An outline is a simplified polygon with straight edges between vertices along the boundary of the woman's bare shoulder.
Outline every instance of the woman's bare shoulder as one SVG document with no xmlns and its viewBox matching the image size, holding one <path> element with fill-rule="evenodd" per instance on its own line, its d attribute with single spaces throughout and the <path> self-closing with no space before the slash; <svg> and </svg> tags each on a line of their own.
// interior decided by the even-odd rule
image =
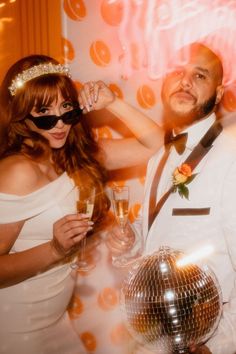
<svg viewBox="0 0 236 354">
<path fill-rule="evenodd" d="M 0 162 L 0 192 L 2 193 L 20 195 L 24 195 L 35 191 L 38 187 L 39 180 L 41 176 L 41 172 L 39 168 L 36 163 L 27 158 L 23 156 L 18 155 L 14 155 L 3 159 Z"/>
</svg>

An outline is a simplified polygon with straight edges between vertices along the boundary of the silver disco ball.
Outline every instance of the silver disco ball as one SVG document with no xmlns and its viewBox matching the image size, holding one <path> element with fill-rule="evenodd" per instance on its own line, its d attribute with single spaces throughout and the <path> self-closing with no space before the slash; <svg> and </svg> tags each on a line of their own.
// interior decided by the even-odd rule
<svg viewBox="0 0 236 354">
<path fill-rule="evenodd" d="M 158 251 L 151 255 L 145 256 L 136 261 L 130 269 L 128 275 L 123 284 L 121 291 L 121 306 L 127 326 L 134 338 L 148 348 L 158 353 L 189 353 L 188 349 L 190 344 L 200 344 L 206 341 L 214 332 L 218 324 L 221 315 L 222 307 L 222 301 L 220 287 L 213 272 L 207 267 L 194 264 L 188 264 L 180 267 L 177 263 L 185 254 L 167 247 L 163 247 Z"/>
</svg>

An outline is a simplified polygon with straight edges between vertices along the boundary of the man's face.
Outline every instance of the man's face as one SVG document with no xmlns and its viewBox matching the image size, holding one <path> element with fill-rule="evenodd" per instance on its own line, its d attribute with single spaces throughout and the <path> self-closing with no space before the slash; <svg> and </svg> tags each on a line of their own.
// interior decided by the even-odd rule
<svg viewBox="0 0 236 354">
<path fill-rule="evenodd" d="M 162 88 L 162 97 L 165 113 L 166 124 L 172 128 L 185 126 L 211 113 L 215 106 L 220 100 L 223 94 L 223 88 L 221 84 L 222 76 L 222 68 L 218 58 L 209 50 L 205 47 L 200 45 L 196 45 L 190 48 L 189 59 L 186 65 L 178 67 L 165 78 Z"/>
</svg>

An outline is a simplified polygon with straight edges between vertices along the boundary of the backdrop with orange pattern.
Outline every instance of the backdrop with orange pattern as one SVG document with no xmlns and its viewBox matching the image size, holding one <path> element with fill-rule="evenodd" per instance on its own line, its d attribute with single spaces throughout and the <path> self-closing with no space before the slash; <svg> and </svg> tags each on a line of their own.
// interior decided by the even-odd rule
<svg viewBox="0 0 236 354">
<path fill-rule="evenodd" d="M 150 79 L 145 68 L 134 69 L 138 66 L 135 60 L 135 55 L 134 53 L 131 65 L 133 69 L 128 77 L 124 72 L 124 49 L 120 34 L 120 26 L 124 15 L 123 0 L 62 0 L 63 28 L 63 36 L 62 41 L 64 56 L 63 60 L 70 64 L 73 76 L 79 86 L 84 82 L 92 80 L 104 80 L 117 96 L 124 99 L 141 110 L 153 119 L 160 122 L 160 81 Z M 131 184 L 132 188 L 131 201 L 138 203 L 141 197 L 145 173 L 145 169 L 139 169 L 136 171 L 129 171 L 124 174 L 126 182 Z M 128 134 L 124 127 L 118 127 L 118 129 L 112 129 L 111 124 L 106 124 L 109 119 L 108 117 L 101 117 L 97 114 L 97 123 L 99 120 L 99 127 L 97 130 L 98 137 L 107 137 L 116 136 L 117 131 L 123 135 Z M 236 87 L 233 83 L 226 91 L 222 104 L 224 111 L 231 112 L 236 110 Z M 133 1 L 127 0 L 128 3 Z"/>
<path fill-rule="evenodd" d="M 149 78 L 145 67 L 137 68 L 134 51 L 130 74 L 126 75 L 124 68 L 124 49 L 121 42 L 119 32 L 123 14 L 122 1 L 118 0 L 63 0 L 62 5 L 62 15 L 63 35 L 62 42 L 64 53 L 63 61 L 70 64 L 71 70 L 78 87 L 85 82 L 92 80 L 103 80 L 117 96 L 127 101 L 156 121 L 161 123 L 160 83 L 159 79 L 154 80 Z M 123 322 L 119 306 L 119 291 L 123 276 L 122 272 L 112 268 L 106 246 L 98 241 L 98 245 L 95 255 L 91 256 L 91 261 L 97 265 L 93 271 L 86 273 L 80 273 L 74 297 L 70 307 L 70 315 L 77 332 L 83 342 L 88 353 L 111 354 L 118 354 L 133 353 L 133 344 Z M 133 223 L 137 216 L 141 206 L 146 166 L 139 166 L 135 169 L 127 169 L 114 174 L 110 186 L 126 184 L 130 186 L 131 193 L 129 218 Z M 98 137 L 111 137 L 128 136 L 129 132 L 126 128 L 112 119 L 108 113 L 101 112 L 96 114 L 90 113 L 89 118 L 94 126 Z M 226 91 L 222 104 L 222 113 L 236 111 L 236 88 L 233 83 Z"/>
<path fill-rule="evenodd" d="M 117 31 L 121 20 L 122 12 L 119 2 L 96 0 L 62 0 L 63 34 L 62 43 L 65 55 L 62 61 L 69 63 L 73 76 L 78 86 L 85 82 L 92 80 L 103 80 L 117 96 L 124 99 L 147 114 L 153 119 L 157 119 L 159 107 L 159 82 L 149 80 L 144 70 L 138 71 L 128 77 L 123 74 L 123 52 Z M 131 353 L 133 349 L 133 344 L 122 320 L 119 304 L 119 291 L 123 276 L 122 272 L 113 268 L 105 243 L 100 243 L 89 260 L 96 263 L 96 267 L 91 271 L 86 273 L 80 272 L 74 297 L 70 307 L 70 316 L 77 332 L 83 342 L 88 353 L 111 354 L 120 354 Z M 109 186 L 126 184 L 130 186 L 130 207 L 129 218 L 132 223 L 137 216 L 141 206 L 146 166 L 137 166 L 137 168 L 128 169 L 114 173 Z M 115 137 L 126 136 L 130 134 L 126 127 L 117 123 L 108 112 L 89 113 L 89 118 L 94 126 L 98 137 Z"/>
</svg>

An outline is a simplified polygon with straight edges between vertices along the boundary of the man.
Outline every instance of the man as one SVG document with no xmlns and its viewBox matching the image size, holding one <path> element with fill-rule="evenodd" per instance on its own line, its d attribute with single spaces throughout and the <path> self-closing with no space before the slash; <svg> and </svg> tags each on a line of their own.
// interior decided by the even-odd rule
<svg viewBox="0 0 236 354">
<path fill-rule="evenodd" d="M 223 73 L 221 61 L 211 50 L 200 44 L 195 44 L 190 47 L 189 56 L 187 64 L 168 74 L 163 83 L 162 92 L 162 98 L 164 110 L 164 121 L 166 129 L 174 134 L 182 132 L 188 133 L 186 146 L 181 155 L 177 152 L 174 145 L 167 143 L 166 152 L 164 147 L 150 160 L 148 168 L 145 189 L 145 198 L 143 208 L 143 235 L 145 235 L 145 253 L 151 253 L 164 245 L 190 253 L 209 245 L 214 246 L 214 251 L 206 260 L 216 274 L 222 290 L 223 300 L 223 314 L 218 329 L 210 340 L 203 346 L 193 349 L 194 353 L 232 354 L 236 352 L 236 290 L 234 286 L 236 278 L 236 213 L 234 209 L 236 198 L 236 136 L 230 133 L 230 129 L 221 130 L 220 125 L 215 125 L 207 134 L 201 152 L 196 154 L 195 148 L 193 163 L 195 178 L 187 185 L 173 185 L 173 180 L 178 183 L 177 177 L 173 178 L 173 173 L 184 162 L 216 120 L 215 110 L 223 95 L 222 77 Z M 157 186 L 155 186 L 155 174 L 164 154 L 167 155 Z M 192 166 L 191 157 L 188 164 Z M 156 206 L 152 206 L 153 198 Z M 178 172 L 180 175 L 181 167 Z"/>
</svg>

